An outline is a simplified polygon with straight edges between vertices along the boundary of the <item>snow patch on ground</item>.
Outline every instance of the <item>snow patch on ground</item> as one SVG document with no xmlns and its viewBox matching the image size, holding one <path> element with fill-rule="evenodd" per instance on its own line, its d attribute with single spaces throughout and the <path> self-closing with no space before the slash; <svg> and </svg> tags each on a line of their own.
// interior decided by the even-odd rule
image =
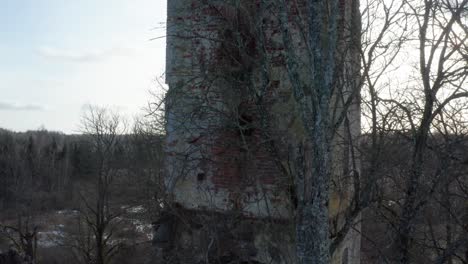
<svg viewBox="0 0 468 264">
<path fill-rule="evenodd" d="M 45 229 L 40 230 L 37 234 L 37 242 L 39 247 L 46 248 L 50 248 L 63 245 L 68 241 L 68 237 L 72 234 L 66 232 L 66 225 L 59 222 L 72 219 L 80 214 L 80 212 L 76 210 L 59 210 L 54 213 L 53 218 L 58 218 L 53 221 L 59 223 L 52 225 L 45 220 Z M 153 240 L 152 224 L 142 219 L 138 219 L 140 214 L 147 211 L 145 207 L 141 205 L 136 206 L 122 206 L 121 209 L 127 213 L 116 218 L 117 221 L 122 221 L 122 229 L 125 230 L 134 229 L 138 234 L 139 240 Z M 112 245 L 125 242 L 125 239 L 116 238 L 110 240 Z"/>
<path fill-rule="evenodd" d="M 79 213 L 79 211 L 77 210 L 59 210 L 55 212 L 60 215 L 70 215 L 70 216 L 74 215 L 78 215 Z"/>
<path fill-rule="evenodd" d="M 119 208 L 124 209 L 128 212 L 127 213 L 133 214 L 137 214 L 146 212 L 145 206 L 144 208 L 143 205 L 138 205 L 136 206 L 130 206 L 132 207 L 126 206 L 122 206 Z"/>
<path fill-rule="evenodd" d="M 64 232 L 60 230 L 51 230 L 49 231 L 41 231 L 37 233 L 38 242 L 38 246 L 46 248 L 48 248 L 63 244 L 65 236 Z"/>
</svg>

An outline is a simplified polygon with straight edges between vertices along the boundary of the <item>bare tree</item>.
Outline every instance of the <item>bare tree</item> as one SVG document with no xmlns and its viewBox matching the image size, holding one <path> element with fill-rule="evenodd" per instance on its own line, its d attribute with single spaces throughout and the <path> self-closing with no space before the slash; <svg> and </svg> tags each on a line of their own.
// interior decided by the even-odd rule
<svg viewBox="0 0 468 264">
<path fill-rule="evenodd" d="M 93 146 L 93 153 L 96 158 L 96 168 L 94 178 L 94 182 L 89 186 L 85 186 L 80 194 L 84 208 L 80 212 L 80 217 L 84 222 L 80 221 L 79 226 L 81 231 L 78 235 L 76 244 L 71 247 L 78 249 L 79 253 L 86 263 L 91 262 L 99 264 L 108 264 L 118 251 L 120 243 L 112 240 L 116 225 L 117 218 L 121 213 L 120 207 L 112 203 L 112 192 L 113 182 L 118 172 L 115 165 L 115 154 L 116 148 L 125 132 L 126 127 L 122 117 L 108 109 L 94 106 L 89 106 L 83 115 L 81 123 L 81 129 L 82 133 L 90 138 Z"/>
<path fill-rule="evenodd" d="M 192 42 L 196 52 L 193 56 L 196 63 L 185 69 L 182 58 L 180 64 L 173 63 L 167 74 L 171 77 L 179 74 L 179 82 L 173 81 L 168 92 L 167 108 L 169 144 L 176 141 L 177 129 L 193 136 L 185 141 L 194 143 L 174 155 L 174 173 L 178 174 L 169 181 L 168 192 L 173 191 L 178 179 L 184 178 L 188 171 L 199 169 L 203 162 L 218 162 L 224 158 L 212 157 L 202 149 L 215 148 L 217 144 L 227 152 L 240 148 L 245 152 L 239 155 L 239 160 L 252 160 L 265 151 L 273 162 L 269 164 L 279 176 L 284 191 L 290 193 L 290 204 L 295 207 L 290 216 L 294 220 L 296 253 L 299 263 L 328 263 L 331 255 L 351 228 L 352 224 L 345 225 L 345 230 L 336 232 L 333 247 L 330 242 L 329 207 L 330 198 L 335 191 L 330 188 L 333 181 L 343 189 L 350 190 L 337 174 L 338 167 L 346 167 L 356 176 L 359 170 L 357 162 L 349 154 L 344 158 L 334 156 L 340 148 L 349 149 L 356 135 L 358 107 L 357 100 L 361 86 L 359 82 L 359 39 L 360 35 L 358 1 L 353 1 L 344 5 L 348 15 L 344 17 L 338 0 L 309 2 L 303 1 L 261 1 L 257 4 L 244 1 L 202 1 L 190 11 L 197 17 L 201 14 L 211 14 L 209 18 L 196 20 L 193 24 L 186 23 L 193 28 L 168 28 L 168 37 Z M 244 179 L 258 188 L 259 203 L 268 205 L 267 190 L 258 177 L 250 175 Z M 278 129 L 275 125 L 283 128 L 289 117 L 297 130 Z M 217 141 L 215 133 L 225 133 L 229 135 Z M 212 30 L 212 21 L 217 21 L 220 29 Z M 355 213 L 350 215 L 350 224 L 359 216 Z M 246 163 L 240 173 L 249 174 Z"/>
<path fill-rule="evenodd" d="M 462 225 L 465 213 L 455 213 L 463 209 L 459 199 L 466 199 L 466 194 L 463 190 L 466 185 L 461 172 L 464 167 L 462 160 L 457 154 L 464 146 L 466 126 L 465 121 L 467 91 L 465 86 L 467 77 L 466 56 L 466 32 L 463 28 L 462 17 L 466 16 L 467 1 L 429 1 L 400 1 L 399 9 L 388 9 L 388 1 L 383 1 L 385 18 L 402 17 L 395 21 L 399 31 L 386 33 L 381 39 L 393 41 L 384 46 L 378 43 L 374 48 L 388 51 L 395 48 L 400 52 L 384 59 L 385 65 L 374 68 L 378 70 L 375 75 L 368 74 L 368 64 L 364 60 L 363 77 L 367 78 L 364 86 L 370 95 L 363 97 L 365 118 L 369 129 L 370 148 L 364 149 L 365 171 L 364 186 L 374 186 L 366 192 L 363 188 L 362 196 L 373 197 L 373 210 L 386 226 L 387 231 L 365 239 L 377 241 L 386 237 L 386 243 L 376 246 L 383 260 L 404 263 L 426 263 L 430 261 L 437 263 L 451 263 L 455 258 L 462 259 L 460 252 L 466 247 L 466 228 Z M 433 213 L 438 209 L 448 214 L 445 218 Z M 429 254 L 439 256 L 432 259 Z M 362 56 L 368 61 L 370 56 Z M 401 65 L 406 70 L 398 69 Z"/>
<path fill-rule="evenodd" d="M 0 223 L 0 235 L 7 237 L 13 244 L 16 250 L 24 256 L 24 261 L 29 264 L 34 264 L 36 260 L 37 246 L 37 240 L 38 228 L 33 222 L 31 216 L 24 217 L 18 216 L 18 222 L 16 226 L 5 225 Z"/>
</svg>

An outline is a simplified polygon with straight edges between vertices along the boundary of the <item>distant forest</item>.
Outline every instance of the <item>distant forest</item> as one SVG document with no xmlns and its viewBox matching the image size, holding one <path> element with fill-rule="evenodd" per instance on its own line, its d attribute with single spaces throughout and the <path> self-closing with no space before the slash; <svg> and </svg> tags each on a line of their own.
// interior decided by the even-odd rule
<svg viewBox="0 0 468 264">
<path fill-rule="evenodd" d="M 94 180 L 99 168 L 98 163 L 99 159 L 91 135 L 66 135 L 62 133 L 43 130 L 23 132 L 21 133 L 0 129 L 0 209 L 4 212 L 10 209 L 17 211 L 22 208 L 28 211 L 34 210 L 41 211 L 76 207 L 79 199 L 79 190 Z M 150 197 L 155 190 L 154 186 L 161 172 L 161 137 L 152 135 L 117 135 L 118 138 L 109 155 L 109 166 L 121 176 L 118 182 L 124 187 L 120 192 L 131 192 L 132 186 L 138 184 L 138 192 L 134 192 L 131 198 L 139 198 L 143 195 Z"/>
<path fill-rule="evenodd" d="M 102 263 L 132 263 L 146 263 L 154 258 L 151 244 L 153 236 L 152 223 L 159 218 L 165 200 L 163 186 L 163 135 L 134 130 L 131 134 L 103 133 L 99 138 L 96 134 L 66 135 L 62 133 L 43 130 L 19 133 L 0 129 L 0 250 L 5 250 L 10 241 L 25 241 L 15 246 L 22 254 L 44 263 L 61 263 L 65 260 L 75 263 L 88 263 L 99 255 L 99 247 L 111 252 Z M 379 161 L 378 171 L 373 172 L 375 178 L 368 177 L 375 168 L 372 164 L 373 160 L 371 135 L 362 135 L 358 149 L 362 164 L 362 189 L 376 191 L 376 198 L 369 199 L 370 192 L 362 192 L 362 199 L 368 203 L 362 219 L 362 259 L 364 263 L 378 263 L 382 257 L 393 255 L 396 249 L 388 245 L 389 237 L 395 235 L 394 225 L 396 221 L 393 216 L 402 200 L 401 186 L 406 180 L 404 172 L 409 170 L 408 163 L 411 147 L 408 135 L 401 133 L 390 133 L 380 138 L 380 156 L 385 158 Z M 433 134 L 428 145 L 426 173 L 432 176 L 426 178 L 422 188 L 430 188 L 425 199 L 425 208 L 421 212 L 415 226 L 416 230 L 432 230 L 434 237 L 418 237 L 419 243 L 413 252 L 422 252 L 433 249 L 432 243 L 450 234 L 456 242 L 465 240 L 463 227 L 467 222 L 466 204 L 467 192 L 466 177 L 468 165 L 468 140 L 466 136 Z M 17 239 L 28 236 L 35 241 Z M 462 247 L 455 253 L 463 255 Z M 105 240 L 96 239 L 100 234 Z M 424 257 L 421 263 L 429 263 Z M 448 216 L 450 225 L 445 221 Z"/>
<path fill-rule="evenodd" d="M 156 218 L 160 207 L 163 165 L 162 136 L 152 133 L 146 133 L 136 125 L 131 135 L 117 129 L 121 122 L 104 109 L 92 109 L 83 123 L 85 127 L 83 134 L 71 135 L 43 130 L 23 132 L 16 132 L 0 129 L 0 263 L 36 263 L 64 263 L 64 260 L 74 263 L 90 263 L 96 259 L 100 259 L 100 263 L 108 263 L 111 259 L 116 263 L 141 263 L 151 258 L 151 254 L 152 228 L 151 222 Z"/>
</svg>

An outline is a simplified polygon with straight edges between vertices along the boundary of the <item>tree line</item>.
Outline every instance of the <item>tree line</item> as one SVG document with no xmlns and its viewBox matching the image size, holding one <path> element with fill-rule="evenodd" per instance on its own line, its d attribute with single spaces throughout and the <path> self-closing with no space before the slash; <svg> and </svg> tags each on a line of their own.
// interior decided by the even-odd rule
<svg viewBox="0 0 468 264">
<path fill-rule="evenodd" d="M 132 222 L 129 212 L 135 206 L 146 213 L 142 220 L 150 223 L 157 213 L 161 198 L 162 156 L 163 136 L 151 129 L 141 121 L 137 121 L 134 126 L 128 129 L 123 117 L 109 109 L 90 105 L 83 114 L 81 124 L 81 134 L 70 135 L 42 130 L 21 133 L 4 130 L 0 131 L 0 175 L 1 187 L 0 242 L 6 239 L 8 244 L 13 243 L 16 252 L 20 253 L 28 264 L 44 260 L 45 248 L 38 249 L 38 234 L 55 227 L 52 221 L 49 225 L 40 221 L 41 217 L 60 210 L 71 214 L 66 217 L 75 219 L 73 223 L 62 223 L 63 236 L 48 239 L 53 241 L 54 246 L 67 252 L 67 259 L 74 255 L 76 263 L 108 263 L 117 256 L 122 257 L 122 250 L 135 246 L 135 234 L 125 234 Z M 145 236 L 151 233 L 148 229 Z M 146 239 L 149 246 L 151 240 Z"/>
</svg>

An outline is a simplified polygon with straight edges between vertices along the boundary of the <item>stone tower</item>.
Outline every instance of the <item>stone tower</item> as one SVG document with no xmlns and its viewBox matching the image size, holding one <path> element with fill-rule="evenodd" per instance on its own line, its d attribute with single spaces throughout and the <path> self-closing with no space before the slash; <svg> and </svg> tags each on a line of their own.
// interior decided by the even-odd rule
<svg viewBox="0 0 468 264">
<path fill-rule="evenodd" d="M 286 53 L 282 35 L 283 30 L 276 18 L 277 6 L 258 0 L 169 0 L 168 5 L 166 80 L 169 87 L 166 104 L 167 125 L 166 130 L 166 190 L 172 202 L 167 214 L 157 223 L 174 235 L 156 241 L 167 258 L 174 258 L 180 263 L 294 263 L 294 224 L 298 187 L 294 183 L 294 177 L 302 170 L 306 181 L 311 170 L 307 166 L 309 144 L 305 138 L 305 132 L 298 114 L 286 68 Z M 353 194 L 350 173 L 359 169 L 351 165 L 348 130 L 352 139 L 359 134 L 359 108 L 357 102 L 348 113 L 348 127 L 340 129 L 334 142 L 333 181 L 330 202 L 330 220 L 332 228 L 338 228 L 344 224 L 342 214 L 349 205 Z M 341 72 L 353 75 L 358 68 L 356 56 L 351 47 L 352 19 L 356 12 L 357 0 L 342 0 L 340 7 L 340 44 Z M 333 263 L 359 263 L 360 238 L 357 232 L 349 232 L 333 255 Z M 305 2 L 298 0 L 287 4 L 289 17 L 288 24 L 294 41 L 301 47 L 299 29 L 293 19 L 300 18 Z M 353 89 L 348 82 L 343 82 L 344 91 Z M 357 223 L 352 230 L 360 230 Z M 274 3 L 283 1 L 265 1 Z"/>
</svg>

